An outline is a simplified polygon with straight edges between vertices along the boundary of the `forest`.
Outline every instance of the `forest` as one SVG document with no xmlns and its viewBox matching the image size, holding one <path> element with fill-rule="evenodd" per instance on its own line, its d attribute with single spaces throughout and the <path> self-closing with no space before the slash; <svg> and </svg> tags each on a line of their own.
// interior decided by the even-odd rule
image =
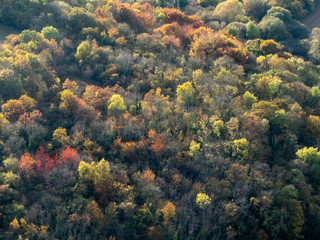
<svg viewBox="0 0 320 240">
<path fill-rule="evenodd" d="M 309 28 L 302 22 L 320 6 L 314 0 L 69 0 L 0 0 L 0 239 L 9 240 L 256 240 L 320 240 L 320 28 Z"/>
</svg>

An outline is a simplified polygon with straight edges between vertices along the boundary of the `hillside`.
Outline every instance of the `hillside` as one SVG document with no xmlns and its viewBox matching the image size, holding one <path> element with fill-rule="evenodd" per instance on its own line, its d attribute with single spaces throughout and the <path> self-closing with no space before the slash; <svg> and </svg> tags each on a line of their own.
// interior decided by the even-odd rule
<svg viewBox="0 0 320 240">
<path fill-rule="evenodd" d="M 304 19 L 303 19 L 302 23 L 306 25 L 311 31 L 313 28 L 320 27 L 320 6 L 317 7 L 317 8 Z"/>
<path fill-rule="evenodd" d="M 19 32 L 19 31 L 13 28 L 6 25 L 0 23 L 0 43 L 4 43 L 6 37 L 11 34 L 18 34 Z"/>
<path fill-rule="evenodd" d="M 304 19 L 313 19 L 315 6 L 313 0 L 226 0 L 196 0 L 119 2 L 103 0 L 3 0 L 0 11 L 0 239 L 131 240 L 194 240 L 319 239 L 320 233 L 320 117 L 320 28 L 311 28 Z"/>
</svg>

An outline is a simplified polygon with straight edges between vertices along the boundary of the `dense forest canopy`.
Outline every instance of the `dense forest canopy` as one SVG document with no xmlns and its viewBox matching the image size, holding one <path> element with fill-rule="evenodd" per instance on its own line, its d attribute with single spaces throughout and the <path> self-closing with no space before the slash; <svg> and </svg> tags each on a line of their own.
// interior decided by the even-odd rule
<svg viewBox="0 0 320 240">
<path fill-rule="evenodd" d="M 308 0 L 144 0 L 121 2 L 110 0 L 1 0 L 0 9 L 0 239 L 76 239 L 179 240 L 234 239 L 252 240 L 261 239 L 319 239 L 320 235 L 320 69 L 320 28 L 309 29 L 300 22 L 317 8 L 317 1 Z"/>
</svg>

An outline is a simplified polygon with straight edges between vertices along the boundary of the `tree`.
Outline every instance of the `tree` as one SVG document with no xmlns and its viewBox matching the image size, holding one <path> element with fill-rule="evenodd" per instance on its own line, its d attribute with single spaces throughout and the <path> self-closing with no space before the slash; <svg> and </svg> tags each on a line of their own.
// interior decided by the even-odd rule
<svg viewBox="0 0 320 240">
<path fill-rule="evenodd" d="M 98 163 L 93 162 L 90 164 L 83 161 L 82 160 L 79 164 L 78 171 L 80 180 L 88 182 L 93 184 L 95 188 L 100 188 L 104 186 L 105 182 L 109 180 L 110 178 L 110 169 L 109 162 L 104 160 L 105 159 L 101 159 Z"/>
<path fill-rule="evenodd" d="M 191 141 L 189 149 L 189 155 L 192 157 L 196 156 L 200 151 L 201 147 L 200 148 L 200 143 L 194 142 L 196 141 Z"/>
<path fill-rule="evenodd" d="M 319 102 L 320 96 L 320 91 L 318 86 L 315 86 L 311 88 L 311 105 L 313 106 Z"/>
<path fill-rule="evenodd" d="M 17 75 L 15 71 L 11 69 L 6 68 L 1 70 L 0 71 L 0 93 L 3 99 L 6 100 L 13 98 L 17 98 L 21 96 L 23 87 L 22 85 L 21 76 Z"/>
<path fill-rule="evenodd" d="M 320 153 L 318 152 L 318 148 L 310 147 L 304 147 L 296 152 L 296 154 L 300 160 L 302 160 L 308 163 L 309 164 L 320 162 Z"/>
<path fill-rule="evenodd" d="M 291 20 L 292 18 L 291 12 L 288 10 L 281 7 L 275 6 L 277 7 L 273 7 L 267 11 L 267 16 L 272 16 L 280 19 L 284 22 L 287 22 Z"/>
<path fill-rule="evenodd" d="M 250 163 L 249 144 L 248 140 L 245 138 L 241 138 L 243 139 L 234 140 L 233 145 L 233 156 L 238 158 L 240 163 L 244 164 L 246 163 Z"/>
<path fill-rule="evenodd" d="M 265 0 L 244 0 L 243 2 L 245 11 L 248 15 L 252 17 L 256 20 L 261 20 L 261 18 L 265 15 L 267 8 L 267 1 Z"/>
<path fill-rule="evenodd" d="M 115 140 L 113 144 L 114 149 L 118 151 L 122 157 L 128 161 L 133 162 L 144 160 L 146 160 L 145 156 L 146 152 L 146 147 L 147 143 L 143 137 L 140 141 L 136 141 L 122 142 L 120 138 L 119 138 Z"/>
<path fill-rule="evenodd" d="M 30 97 L 26 95 L 22 95 L 19 99 L 21 101 L 25 108 L 27 112 L 29 112 L 33 111 L 37 103 L 35 100 Z"/>
<path fill-rule="evenodd" d="M 304 18 L 308 12 L 309 11 L 311 10 L 312 11 L 314 7 L 314 1 L 309 0 L 295 1 L 279 0 L 279 5 L 282 6 L 290 11 L 295 18 L 300 19 Z"/>
<path fill-rule="evenodd" d="M 161 95 L 161 90 L 162 89 L 158 88 L 155 90 L 151 90 L 146 94 L 145 94 L 144 98 L 141 102 L 142 115 L 148 120 L 148 124 L 151 128 L 155 129 L 160 130 L 164 129 L 166 126 L 165 124 L 168 120 L 169 115 L 171 112 L 171 105 L 168 100 L 169 99 L 162 94 Z"/>
<path fill-rule="evenodd" d="M 196 197 L 196 204 L 201 208 L 203 208 L 211 204 L 212 199 L 205 193 L 198 193 Z"/>
<path fill-rule="evenodd" d="M 310 30 L 302 23 L 294 19 L 293 19 L 286 23 L 288 31 L 291 33 L 293 38 L 296 39 L 305 39 L 309 38 L 310 34 Z M 295 51 L 294 53 L 296 54 Z"/>
<path fill-rule="evenodd" d="M 112 89 L 108 88 L 101 88 L 97 86 L 91 85 L 90 85 L 86 87 L 86 90 L 82 97 L 85 101 L 85 102 L 99 111 L 104 114 L 108 113 L 107 112 L 107 109 L 106 102 L 111 98 L 114 93 L 113 93 Z M 69 87 L 67 88 L 72 91 L 74 91 Z"/>
<path fill-rule="evenodd" d="M 302 235 L 302 229 L 305 223 L 303 211 L 301 203 L 298 199 L 298 193 L 296 189 L 293 185 L 288 185 L 283 187 L 277 195 L 273 207 L 277 209 L 271 210 L 271 216 L 267 219 L 266 224 L 267 229 L 273 239 L 279 238 L 296 239 L 301 239 Z"/>
<path fill-rule="evenodd" d="M 240 19 L 245 15 L 245 11 L 243 7 L 243 4 L 237 0 L 228 0 L 218 4 L 213 13 L 213 15 L 221 21 L 223 21 L 227 23 L 227 24 L 232 22 L 238 19 Z"/>
<path fill-rule="evenodd" d="M 49 40 L 53 39 L 57 41 L 59 40 L 60 36 L 59 31 L 55 28 L 53 26 L 49 26 L 44 28 L 43 28 L 41 32 L 44 36 L 46 38 Z"/>
<path fill-rule="evenodd" d="M 95 164 L 93 161 L 90 165 L 90 163 L 86 163 L 85 161 L 81 161 L 79 164 L 78 168 L 79 178 L 82 181 L 93 181 L 94 168 Z"/>
<path fill-rule="evenodd" d="M 161 156 L 162 153 L 165 148 L 166 144 L 165 140 L 164 142 L 164 138 L 163 134 L 158 134 L 154 131 L 156 130 L 150 129 L 148 133 L 148 140 L 150 144 L 150 146 L 148 147 L 157 157 Z"/>
<path fill-rule="evenodd" d="M 8 102 L 2 105 L 2 112 L 6 119 L 12 122 L 14 122 L 18 120 L 21 115 L 25 113 L 26 109 L 22 102 L 19 100 L 9 100 Z"/>
<path fill-rule="evenodd" d="M 88 12 L 83 8 L 74 7 L 70 12 L 69 12 L 67 21 L 69 29 L 76 32 L 80 32 L 83 28 L 90 27 L 95 27 L 96 23 L 96 21 L 92 14 Z"/>
<path fill-rule="evenodd" d="M 109 180 L 110 176 L 110 169 L 109 162 L 103 159 L 99 161 L 94 167 L 93 181 L 95 188 L 101 188 L 104 184 L 105 182 Z"/>
<path fill-rule="evenodd" d="M 269 39 L 273 39 L 277 41 L 282 40 L 284 40 L 288 38 L 290 34 L 289 34 L 285 25 L 283 21 L 280 19 L 276 17 L 270 16 L 265 16 L 261 21 L 258 26 L 260 28 L 262 37 Z"/>
<path fill-rule="evenodd" d="M 58 146 L 66 145 L 68 144 L 70 140 L 68 134 L 67 136 L 67 132 L 65 128 L 60 127 L 54 131 L 52 140 L 53 140 L 54 143 Z"/>
<path fill-rule="evenodd" d="M 99 203 L 105 206 L 112 200 L 113 200 L 116 193 L 117 185 L 116 185 L 110 172 L 110 166 L 108 161 L 101 159 L 98 163 L 94 162 L 90 164 L 83 161 L 80 162 L 78 169 L 80 184 L 80 188 L 88 189 L 93 188 L 94 192 Z"/>
<path fill-rule="evenodd" d="M 61 101 L 60 108 L 64 109 L 65 112 L 70 113 L 74 107 L 72 106 L 74 102 L 74 95 L 72 91 L 68 89 L 64 90 L 60 93 L 60 95 Z"/>
<path fill-rule="evenodd" d="M 163 215 L 164 223 L 167 224 L 169 223 L 169 220 L 174 219 L 176 214 L 175 210 L 176 208 L 174 204 L 169 201 L 161 210 L 161 211 Z"/>
<path fill-rule="evenodd" d="M 156 0 L 157 5 L 161 7 L 166 7 L 167 3 L 167 1 L 165 0 Z"/>
<path fill-rule="evenodd" d="M 238 40 L 234 37 L 229 34 L 225 31 L 215 32 L 208 28 L 201 27 L 194 31 L 193 40 L 191 43 L 190 55 L 203 60 L 207 60 L 214 57 L 229 56 L 231 57 L 239 63 L 243 64 L 247 62 L 248 57 L 247 53 L 244 49 L 243 43 Z"/>
<path fill-rule="evenodd" d="M 220 137 L 224 130 L 225 126 L 224 122 L 221 120 L 217 120 L 213 122 L 213 130 L 214 134 L 218 137 Z"/>
<path fill-rule="evenodd" d="M 85 208 L 86 211 L 90 213 L 93 217 L 94 221 L 100 225 L 101 224 L 102 224 L 105 218 L 105 216 L 99 207 L 99 206 L 96 201 L 92 200 L 90 203 L 89 202 Z"/>
<path fill-rule="evenodd" d="M 76 163 L 79 159 L 78 153 L 76 149 L 71 148 L 70 146 L 67 146 L 66 149 L 65 149 L 60 153 L 59 157 L 60 163 Z"/>
<path fill-rule="evenodd" d="M 76 189 L 76 173 L 72 167 L 68 166 L 61 166 L 61 156 L 58 160 L 59 167 L 51 169 L 50 173 L 49 173 L 44 176 L 48 185 L 48 188 L 56 195 L 60 196 L 65 199 L 67 198 L 71 199 Z"/>
<path fill-rule="evenodd" d="M 10 223 L 10 228 L 16 231 L 18 231 L 20 229 L 20 225 L 17 219 L 16 218 L 11 222 Z"/>
<path fill-rule="evenodd" d="M 88 137 L 84 142 L 83 145 L 83 151 L 88 154 L 91 155 L 99 156 L 103 155 L 103 150 L 101 146 L 95 142 L 90 140 Z"/>
<path fill-rule="evenodd" d="M 182 104 L 188 107 L 195 105 L 196 101 L 196 91 L 193 86 L 191 82 L 187 82 L 183 84 L 178 86 L 177 89 L 177 101 Z"/>
<path fill-rule="evenodd" d="M 3 113 L 0 113 L 0 129 L 4 127 L 9 124 L 9 121 L 5 118 Z"/>
<path fill-rule="evenodd" d="M 320 153 L 317 148 L 309 147 L 311 148 L 305 147 L 296 152 L 297 157 L 301 160 L 305 162 L 310 166 L 310 170 L 312 183 L 314 186 L 319 186 L 320 184 Z"/>
<path fill-rule="evenodd" d="M 282 49 L 283 47 L 278 43 L 273 40 L 265 40 L 260 43 L 260 46 L 261 52 L 262 50 L 265 55 L 272 54 L 274 54 L 279 53 Z"/>
<path fill-rule="evenodd" d="M 250 39 L 254 39 L 259 38 L 260 34 L 259 28 L 258 28 L 254 22 L 251 21 L 247 23 L 246 28 L 247 32 L 246 33 L 246 37 Z"/>
<path fill-rule="evenodd" d="M 85 41 L 81 43 L 80 44 L 77 48 L 77 50 L 75 56 L 78 61 L 79 61 L 80 65 L 88 63 L 90 60 L 92 55 L 91 52 L 92 48 L 90 43 L 89 41 Z"/>
<path fill-rule="evenodd" d="M 201 23 L 201 21 L 198 17 L 194 16 L 189 16 L 181 12 L 180 10 L 172 8 L 164 8 L 160 11 L 165 14 L 165 22 L 167 23 L 171 23 L 176 22 L 181 25 L 194 24 L 192 23 L 199 24 Z"/>
<path fill-rule="evenodd" d="M 40 146 L 37 151 L 36 153 L 35 160 L 37 168 L 38 173 L 41 174 L 49 173 L 57 164 L 56 159 L 56 155 L 50 156 L 50 154 L 45 152 L 44 148 Z"/>
<path fill-rule="evenodd" d="M 220 1 L 221 0 L 197 0 L 197 3 L 202 7 L 216 6 Z"/>
<path fill-rule="evenodd" d="M 126 111 L 126 106 L 124 101 L 120 94 L 115 94 L 109 99 L 108 104 L 109 102 L 108 108 L 108 112 L 110 116 L 119 116 Z"/>
<path fill-rule="evenodd" d="M 244 102 L 247 107 L 251 107 L 253 104 L 257 102 L 257 97 L 253 96 L 255 95 L 249 92 L 247 90 L 243 96 Z"/>
<path fill-rule="evenodd" d="M 234 138 L 239 128 L 239 120 L 237 118 L 233 117 L 226 123 L 226 127 L 228 130 L 229 135 L 230 133 L 231 138 Z"/>
<path fill-rule="evenodd" d="M 30 175 L 34 173 L 35 172 L 36 164 L 35 160 L 33 158 L 29 153 L 25 153 L 20 157 L 19 166 L 18 164 L 19 171 L 24 172 L 25 172 Z"/>
<path fill-rule="evenodd" d="M 313 60 L 317 61 L 315 62 L 320 62 L 320 29 L 318 28 L 313 28 L 311 35 L 310 47 L 309 54 Z"/>
<path fill-rule="evenodd" d="M 320 140 L 320 117 L 318 116 L 313 115 L 309 115 L 306 122 L 306 132 L 307 130 L 306 137 L 309 139 L 316 139 L 317 145 L 318 146 L 319 146 Z"/>
<path fill-rule="evenodd" d="M 78 90 L 78 88 L 79 88 L 77 83 L 74 81 L 69 80 L 69 78 L 67 78 L 65 82 L 63 84 L 63 88 L 66 89 L 70 90 L 73 94 L 77 94 Z"/>
<path fill-rule="evenodd" d="M 227 217 L 232 219 L 233 218 L 237 215 L 238 215 L 240 209 L 239 206 L 238 206 L 234 203 L 232 202 L 225 205 L 225 212 L 227 216 Z"/>
<path fill-rule="evenodd" d="M 19 159 L 15 158 L 12 155 L 7 158 L 3 160 L 3 165 L 4 165 L 6 170 L 9 171 L 15 171 L 17 168 L 19 163 Z"/>
<path fill-rule="evenodd" d="M 257 81 L 256 86 L 257 92 L 261 98 L 266 99 L 272 98 L 276 97 L 279 93 L 282 82 L 282 80 L 278 77 L 268 76 L 264 76 Z"/>
<path fill-rule="evenodd" d="M 18 188 L 20 184 L 20 176 L 19 174 L 15 174 L 11 171 L 9 171 L 7 172 L 2 174 L 3 182 L 3 184 L 8 185 L 10 186 L 8 187 L 14 188 Z"/>
<path fill-rule="evenodd" d="M 141 183 L 145 185 L 147 184 L 151 184 L 155 182 L 155 177 L 156 177 L 152 170 L 148 168 L 149 169 L 147 169 L 141 174 L 140 179 L 143 182 Z"/>
<path fill-rule="evenodd" d="M 19 117 L 19 121 L 25 124 L 38 123 L 40 123 L 44 121 L 43 116 L 42 118 L 42 113 L 38 110 L 34 110 L 31 112 L 27 112 L 23 114 Z"/>
<path fill-rule="evenodd" d="M 20 40 L 24 43 L 28 43 L 32 41 L 36 41 L 41 39 L 42 37 L 43 39 L 43 35 L 41 38 L 41 33 L 40 35 L 37 31 L 33 30 L 23 30 L 19 36 Z"/>
</svg>

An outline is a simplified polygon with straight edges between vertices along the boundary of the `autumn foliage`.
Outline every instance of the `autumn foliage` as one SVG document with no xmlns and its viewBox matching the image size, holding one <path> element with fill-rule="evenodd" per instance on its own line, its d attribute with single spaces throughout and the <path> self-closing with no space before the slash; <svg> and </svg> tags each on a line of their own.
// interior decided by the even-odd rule
<svg viewBox="0 0 320 240">
<path fill-rule="evenodd" d="M 150 130 L 148 133 L 148 141 L 150 145 L 148 148 L 157 156 L 160 156 L 162 153 L 166 145 L 165 141 L 164 140 L 164 135 L 162 134 L 157 134 L 154 130 Z"/>
<path fill-rule="evenodd" d="M 217 32 L 213 32 L 211 29 L 201 28 L 194 32 L 193 42 L 191 44 L 190 55 L 203 59 L 211 57 L 219 57 L 225 55 L 229 56 L 233 58 L 240 63 L 246 63 L 248 56 L 244 49 L 243 44 L 235 38 L 227 33 L 223 31 Z"/>
<path fill-rule="evenodd" d="M 152 170 L 148 169 L 146 170 L 145 170 L 141 176 L 141 179 L 143 184 L 147 184 L 154 183 L 155 177 L 155 175 Z"/>
<path fill-rule="evenodd" d="M 152 15 L 147 11 L 145 10 L 152 10 L 153 8 L 152 6 L 148 4 L 144 4 L 140 6 L 139 7 L 139 11 L 134 10 L 130 4 L 126 3 L 114 2 L 112 11 L 113 10 L 115 14 L 115 18 L 119 21 L 128 23 L 131 27 L 135 29 L 139 32 L 141 32 L 152 27 L 155 21 Z"/>
<path fill-rule="evenodd" d="M 49 153 L 46 153 L 44 148 L 40 146 L 37 151 L 35 156 L 35 160 L 37 168 L 37 171 L 42 174 L 45 173 L 47 173 L 55 167 L 57 162 L 57 155 L 51 155 L 51 157 Z"/>
<path fill-rule="evenodd" d="M 19 100 L 9 100 L 7 103 L 2 105 L 2 111 L 4 115 L 6 118 L 7 119 L 12 122 L 17 121 L 21 115 L 25 113 L 26 109 L 22 102 Z"/>
<path fill-rule="evenodd" d="M 164 14 L 166 18 L 166 22 L 169 23 L 177 22 L 178 24 L 182 25 L 193 24 L 199 27 L 199 26 L 204 25 L 203 21 L 200 20 L 197 16 L 193 15 L 194 16 L 189 16 L 176 9 L 168 8 L 163 8 L 162 11 Z"/>
<path fill-rule="evenodd" d="M 69 163 L 73 163 L 73 164 L 80 160 L 78 154 L 77 150 L 72 148 L 69 146 L 67 146 L 59 155 L 59 162 L 60 164 Z"/>
<path fill-rule="evenodd" d="M 111 240 L 234 239 L 319 239 L 320 233 L 320 145 L 320 29 L 311 27 L 312 33 L 298 19 L 313 11 L 316 0 L 176 0 L 172 1 L 162 0 L 116 1 L 110 0 L 5 0 L 0 6 L 0 228 L 0 239 L 107 239 Z M 7 27 L 12 34 L 5 37 Z"/>
<path fill-rule="evenodd" d="M 20 171 L 25 172 L 30 175 L 34 173 L 36 168 L 36 163 L 32 156 L 28 153 L 24 153 L 20 158 L 19 164 L 18 166 Z"/>
<path fill-rule="evenodd" d="M 26 153 L 21 156 L 19 162 L 18 167 L 21 172 L 24 172 L 30 175 L 36 172 L 40 174 L 48 173 L 54 168 L 66 163 L 74 164 L 80 161 L 77 150 L 74 149 L 68 146 L 58 154 L 51 154 L 46 152 L 44 148 L 40 146 L 36 152 L 33 158 L 30 153 Z"/>
</svg>

